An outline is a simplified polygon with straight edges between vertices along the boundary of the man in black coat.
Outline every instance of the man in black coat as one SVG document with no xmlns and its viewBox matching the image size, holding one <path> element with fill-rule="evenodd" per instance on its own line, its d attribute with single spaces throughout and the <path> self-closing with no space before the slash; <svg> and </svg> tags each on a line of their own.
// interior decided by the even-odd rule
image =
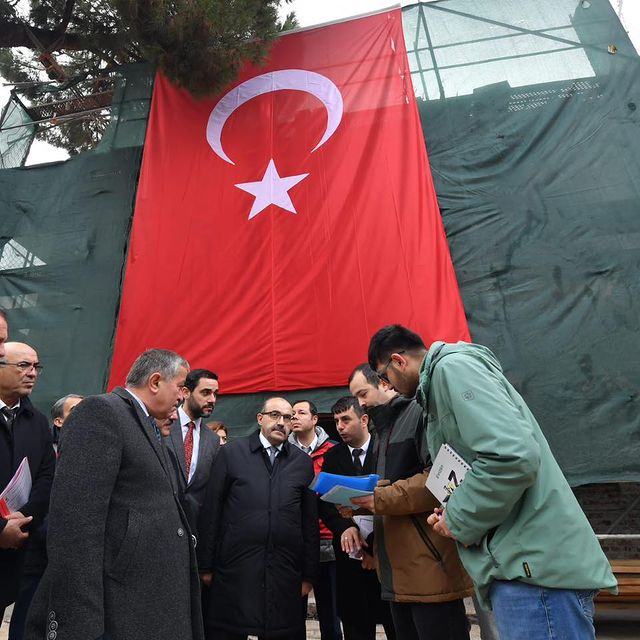
<svg viewBox="0 0 640 640">
<path fill-rule="evenodd" d="M 395 634 L 388 603 L 381 600 L 379 583 L 375 568 L 372 535 L 362 537 L 359 525 L 363 526 L 363 533 L 367 533 L 362 517 L 343 518 L 333 504 L 319 500 L 319 509 L 322 519 L 332 532 L 336 556 L 338 613 L 342 621 L 345 640 L 375 640 L 377 623 L 383 623 L 388 640 L 394 640 Z M 332 407 L 337 430 L 342 442 L 334 447 L 325 455 L 323 471 L 336 474 L 351 476 L 374 473 L 376 465 L 374 436 L 368 433 L 368 417 L 354 396 L 347 396 L 338 400 Z M 342 549 L 343 537 L 352 536 L 360 547 L 360 560 L 349 556 Z"/>
<path fill-rule="evenodd" d="M 2 349 L 0 359 L 0 491 L 4 489 L 25 457 L 28 461 L 32 480 L 32 486 L 27 503 L 4 518 L 0 518 L 0 621 L 7 605 L 16 600 L 29 533 L 39 526 L 47 512 L 55 465 L 55 456 L 47 418 L 33 407 L 28 397 L 35 385 L 40 368 L 36 351 L 27 344 L 12 342 L 2 346 L 6 337 L 6 319 L 0 315 L 0 345 Z"/>
<path fill-rule="evenodd" d="M 28 613 L 26 639 L 41 640 L 199 640 L 203 638 L 198 577 L 193 540 L 156 421 L 169 417 L 181 399 L 188 363 L 174 352 L 154 348 L 140 355 L 127 375 L 126 388 L 116 388 L 112 393 L 85 398 L 74 410 L 64 426 L 63 444 L 51 496 L 48 530 L 49 563 Z"/>
<path fill-rule="evenodd" d="M 191 528 L 195 533 L 200 510 L 204 499 L 210 474 L 220 446 L 220 437 L 205 426 L 203 418 L 208 418 L 215 407 L 219 386 L 217 373 L 204 369 L 194 369 L 187 374 L 185 385 L 185 400 L 183 406 L 178 409 L 178 418 L 172 422 L 170 434 L 164 441 L 173 458 L 178 481 L 183 493 L 185 507 Z"/>
<path fill-rule="evenodd" d="M 318 570 L 319 544 L 316 496 L 308 487 L 314 477 L 312 459 L 287 441 L 293 410 L 284 398 L 267 399 L 257 417 L 260 430 L 221 448 L 214 466 L 201 516 L 198 558 L 203 581 L 210 583 L 210 600 L 205 623 L 206 640 L 241 640 L 251 634 L 264 639 L 297 637 L 304 624 L 300 599 L 310 591 Z"/>
</svg>

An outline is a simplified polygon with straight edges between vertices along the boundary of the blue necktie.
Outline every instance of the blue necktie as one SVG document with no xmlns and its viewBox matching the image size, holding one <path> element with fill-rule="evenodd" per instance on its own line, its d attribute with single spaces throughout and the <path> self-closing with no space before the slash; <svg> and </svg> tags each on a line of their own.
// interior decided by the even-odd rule
<svg viewBox="0 0 640 640">
<path fill-rule="evenodd" d="M 151 425 L 152 425 L 154 433 L 155 433 L 158 443 L 161 444 L 162 442 L 162 437 L 160 431 L 154 418 L 150 415 L 148 417 Z"/>
</svg>

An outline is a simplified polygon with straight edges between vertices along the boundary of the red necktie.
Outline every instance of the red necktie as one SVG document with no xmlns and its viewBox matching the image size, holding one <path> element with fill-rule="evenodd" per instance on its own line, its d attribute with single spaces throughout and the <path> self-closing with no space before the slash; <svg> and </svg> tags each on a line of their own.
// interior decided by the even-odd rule
<svg viewBox="0 0 640 640">
<path fill-rule="evenodd" d="M 187 423 L 188 430 L 185 438 L 184 443 L 186 470 L 187 480 L 189 477 L 190 468 L 193 452 L 193 433 L 195 426 L 195 422 L 191 421 Z"/>
</svg>

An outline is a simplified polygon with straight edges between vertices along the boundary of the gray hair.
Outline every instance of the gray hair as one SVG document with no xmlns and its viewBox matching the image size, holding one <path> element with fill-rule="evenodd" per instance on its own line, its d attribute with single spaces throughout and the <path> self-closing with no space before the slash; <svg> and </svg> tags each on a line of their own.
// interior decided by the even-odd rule
<svg viewBox="0 0 640 640">
<path fill-rule="evenodd" d="M 67 394 L 55 402 L 52 406 L 50 411 L 52 420 L 63 417 L 64 407 L 65 404 L 68 399 L 74 399 L 76 398 L 81 400 L 84 399 L 84 396 L 76 394 Z"/>
<path fill-rule="evenodd" d="M 163 379 L 169 380 L 176 377 L 180 368 L 183 367 L 188 370 L 189 366 L 188 362 L 175 352 L 163 349 L 149 349 L 141 354 L 134 362 L 126 378 L 126 385 L 136 388 L 143 386 L 153 373 L 159 373 Z"/>
</svg>

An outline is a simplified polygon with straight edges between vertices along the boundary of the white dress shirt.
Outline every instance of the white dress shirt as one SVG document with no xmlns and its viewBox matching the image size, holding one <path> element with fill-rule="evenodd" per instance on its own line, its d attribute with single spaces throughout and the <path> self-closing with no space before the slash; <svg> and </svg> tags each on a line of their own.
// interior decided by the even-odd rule
<svg viewBox="0 0 640 640">
<path fill-rule="evenodd" d="M 362 465 L 364 468 L 364 463 L 371 438 L 369 436 L 365 443 L 360 447 L 353 447 L 349 445 L 348 446 L 352 458 L 353 460 L 353 452 L 355 448 L 359 448 L 363 450 L 359 457 Z"/>
</svg>

